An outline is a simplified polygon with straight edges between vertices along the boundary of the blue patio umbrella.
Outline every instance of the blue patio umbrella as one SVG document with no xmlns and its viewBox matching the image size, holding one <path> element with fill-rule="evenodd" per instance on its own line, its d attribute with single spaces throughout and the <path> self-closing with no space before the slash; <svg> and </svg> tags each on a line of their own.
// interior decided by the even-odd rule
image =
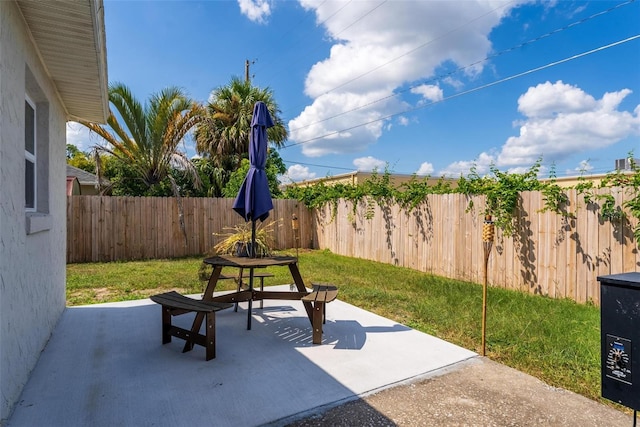
<svg viewBox="0 0 640 427">
<path fill-rule="evenodd" d="M 250 168 L 243 182 L 233 205 L 233 209 L 246 220 L 252 222 L 252 232 L 251 243 L 248 256 L 255 257 L 255 236 L 256 220 L 264 221 L 269 215 L 269 211 L 273 209 L 272 201 L 265 169 L 266 165 L 268 140 L 267 135 L 267 129 L 275 125 L 264 102 L 258 101 L 254 106 L 251 127 L 249 151 Z M 249 300 L 248 329 L 251 329 L 251 300 Z M 250 289 L 253 289 L 253 269 L 251 269 L 249 280 Z"/>
<path fill-rule="evenodd" d="M 263 222 L 269 215 L 269 211 L 273 209 L 272 201 L 265 169 L 267 157 L 267 129 L 275 125 L 264 102 L 258 101 L 254 106 L 251 127 L 249 151 L 250 168 L 244 180 L 233 205 L 233 209 L 247 221 L 251 220 L 253 231 L 255 231 L 255 222 L 258 218 Z M 252 243 L 255 236 L 252 236 Z"/>
</svg>

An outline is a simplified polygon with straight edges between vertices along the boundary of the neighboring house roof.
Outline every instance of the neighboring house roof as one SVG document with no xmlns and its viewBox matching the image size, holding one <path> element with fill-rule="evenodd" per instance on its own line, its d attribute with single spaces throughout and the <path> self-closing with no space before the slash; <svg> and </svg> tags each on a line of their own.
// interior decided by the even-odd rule
<svg viewBox="0 0 640 427">
<path fill-rule="evenodd" d="M 579 176 L 572 176 L 552 178 L 543 178 L 538 181 L 545 183 L 554 181 L 559 187 L 566 188 L 571 188 L 581 183 L 591 182 L 594 186 L 599 187 L 604 179 L 608 177 L 608 174 L 596 174 L 586 175 L 587 174 Z M 635 173 L 632 171 L 621 171 L 622 174 L 627 175 L 632 175 Z"/>
<path fill-rule="evenodd" d="M 98 181 L 97 175 L 88 172 L 73 166 L 67 164 L 67 178 L 72 177 L 77 177 L 78 181 L 81 186 L 95 186 Z M 102 186 L 110 185 L 110 181 L 102 177 L 101 182 Z"/>
<path fill-rule="evenodd" d="M 109 112 L 108 99 L 108 87 L 103 0 L 60 0 L 53 2 L 17 0 L 16 2 L 22 13 L 33 41 L 61 100 L 66 109 L 68 121 L 80 118 L 93 122 L 105 123 Z"/>
<path fill-rule="evenodd" d="M 356 185 L 361 184 L 371 178 L 375 174 L 371 172 L 353 171 L 354 172 L 312 179 L 294 183 L 288 185 L 295 185 L 301 187 L 311 186 L 316 184 L 323 183 L 326 185 L 345 184 L 350 185 Z M 390 181 L 393 186 L 399 187 L 401 184 L 409 182 L 414 179 L 414 175 L 400 174 L 390 174 Z M 416 176 L 417 180 L 427 179 L 427 181 L 430 185 L 434 185 L 439 182 L 441 178 Z M 457 187 L 458 179 L 444 178 L 444 180 L 449 182 L 453 188 Z M 377 177 L 382 177 L 384 173 L 377 173 Z"/>
</svg>

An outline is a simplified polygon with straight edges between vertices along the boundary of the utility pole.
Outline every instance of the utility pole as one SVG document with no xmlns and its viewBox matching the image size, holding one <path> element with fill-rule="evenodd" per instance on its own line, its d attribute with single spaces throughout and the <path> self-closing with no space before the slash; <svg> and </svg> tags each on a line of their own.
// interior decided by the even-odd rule
<svg viewBox="0 0 640 427">
<path fill-rule="evenodd" d="M 255 77 L 255 75 L 250 75 L 250 65 L 255 63 L 258 60 L 256 59 L 250 62 L 247 58 L 247 60 L 245 60 L 245 82 L 250 82 L 251 77 Z"/>
</svg>

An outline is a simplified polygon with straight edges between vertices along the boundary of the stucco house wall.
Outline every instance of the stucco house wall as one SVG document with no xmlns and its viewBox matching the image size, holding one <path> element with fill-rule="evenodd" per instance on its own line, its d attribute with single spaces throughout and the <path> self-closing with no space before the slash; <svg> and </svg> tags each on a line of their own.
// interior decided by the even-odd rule
<svg viewBox="0 0 640 427">
<path fill-rule="evenodd" d="M 34 36 L 19 4 L 13 1 L 0 1 L 0 426 L 6 422 L 25 384 L 65 307 L 66 265 L 66 122 L 70 115 L 68 105 L 51 75 L 51 70 L 43 60 L 42 50 L 34 43 Z M 36 116 L 37 183 L 36 212 L 27 210 L 25 204 L 25 99 L 35 106 Z"/>
<path fill-rule="evenodd" d="M 49 157 L 48 182 L 62 182 L 66 180 L 65 152 L 66 130 L 66 117 L 29 39 L 17 6 L 12 2 L 1 1 L 0 6 L 0 103 L 2 113 L 0 119 L 0 185 L 1 191 L 0 214 L 0 269 L 2 273 L 0 285 L 0 312 L 3 320 L 0 326 L 1 394 L 0 419 L 6 419 L 11 406 L 15 402 L 65 306 L 65 254 L 66 242 L 64 225 L 66 196 L 63 185 L 49 188 L 48 210 L 44 207 L 31 234 L 26 233 L 31 220 L 25 212 L 25 160 L 24 144 L 12 143 L 16 141 L 24 142 L 25 96 L 28 69 L 37 84 L 28 93 L 34 102 L 48 105 L 48 118 L 36 116 L 48 121 L 49 133 L 48 153 L 39 152 Z"/>
</svg>

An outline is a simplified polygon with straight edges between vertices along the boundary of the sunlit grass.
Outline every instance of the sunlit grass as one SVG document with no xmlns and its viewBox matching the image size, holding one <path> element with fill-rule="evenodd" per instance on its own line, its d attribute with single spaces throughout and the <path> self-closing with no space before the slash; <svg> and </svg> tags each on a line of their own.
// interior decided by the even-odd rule
<svg viewBox="0 0 640 427">
<path fill-rule="evenodd" d="M 535 376 L 551 385 L 573 391 L 595 400 L 606 401 L 600 398 L 600 361 L 599 308 L 589 305 L 581 305 L 569 300 L 558 300 L 489 287 L 487 317 L 487 357 Z M 329 282 L 339 286 L 341 300 L 476 352 L 481 352 L 482 285 L 442 278 L 399 267 L 335 255 L 327 251 L 306 251 L 299 254 L 299 268 L 306 282 Z M 174 290 L 184 293 L 201 293 L 205 284 L 197 278 L 202 258 L 69 265 L 67 269 L 67 301 L 71 305 L 144 298 L 159 292 Z M 265 279 L 265 285 L 292 283 L 287 268 L 270 268 L 275 277 Z M 218 290 L 234 288 L 233 280 L 219 282 Z"/>
</svg>

